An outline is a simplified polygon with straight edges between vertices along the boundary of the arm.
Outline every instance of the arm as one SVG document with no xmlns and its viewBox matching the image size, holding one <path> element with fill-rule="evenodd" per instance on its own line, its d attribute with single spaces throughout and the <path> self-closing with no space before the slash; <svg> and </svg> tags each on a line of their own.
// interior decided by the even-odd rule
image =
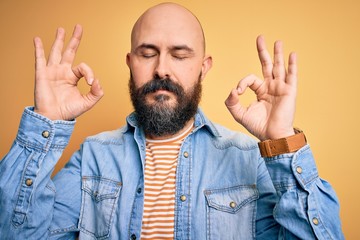
<svg viewBox="0 0 360 240">
<path fill-rule="evenodd" d="M 267 239 L 275 233 L 271 232 L 277 227 L 270 227 L 272 220 L 265 216 L 271 215 L 281 227 L 277 237 L 288 239 L 302 238 L 307 239 L 343 239 L 339 215 L 339 204 L 335 192 L 328 183 L 319 178 L 317 170 L 313 156 L 308 145 L 294 153 L 282 154 L 277 156 L 265 158 L 266 168 L 270 177 L 260 177 L 267 175 L 264 171 L 260 171 L 259 184 L 260 192 L 263 187 L 265 192 L 258 202 L 258 213 L 257 234 L 259 239 Z M 294 135 L 293 122 L 295 110 L 297 77 L 297 65 L 295 53 L 290 53 L 287 72 L 284 64 L 282 44 L 279 40 L 274 46 L 274 61 L 266 49 L 264 38 L 260 35 L 257 40 L 257 49 L 262 68 L 264 81 L 252 74 L 241 80 L 236 88 L 232 90 L 225 103 L 235 120 L 241 124 L 251 133 L 261 141 L 268 140 L 274 140 Z M 257 100 L 247 107 L 242 106 L 239 101 L 239 97 L 248 87 L 256 94 Z M 270 180 L 275 188 L 279 198 L 273 203 L 267 199 L 266 191 Z M 271 209 L 266 205 L 271 205 Z"/>
<path fill-rule="evenodd" d="M 80 177 L 79 169 L 80 159 L 76 153 L 62 174 L 63 181 L 58 180 L 54 182 L 50 179 L 52 171 L 68 142 L 75 122 L 70 121 L 88 110 L 102 97 L 103 92 L 90 67 L 83 63 L 77 66 L 73 66 L 74 58 L 82 36 L 82 27 L 77 25 L 69 42 L 63 53 L 65 34 L 63 28 L 58 29 L 48 60 L 45 57 L 43 46 L 39 37 L 34 39 L 36 65 L 35 74 L 35 107 L 31 109 L 25 109 L 20 125 L 17 137 L 10 151 L 0 163 L 0 235 L 7 239 L 43 239 L 48 238 L 50 234 L 55 234 L 68 231 L 76 231 L 77 216 L 75 211 L 62 211 L 61 207 L 66 205 L 68 209 L 79 207 L 80 195 Z M 83 76 L 90 86 L 90 91 L 83 96 L 77 88 L 77 83 Z M 64 199 L 64 195 L 70 191 L 74 191 L 69 198 Z M 60 190 L 55 188 L 61 186 Z"/>
<path fill-rule="evenodd" d="M 63 121 L 52 121 L 42 116 L 35 113 L 32 108 L 26 108 L 23 114 L 17 136 L 11 149 L 0 163 L 0 235 L 5 239 L 46 239 L 49 233 L 48 231 L 54 215 L 54 206 L 57 201 L 56 191 L 54 184 L 50 178 L 55 165 L 60 157 L 70 138 L 75 122 Z M 72 185 L 75 184 L 74 177 L 66 178 Z"/>
<path fill-rule="evenodd" d="M 344 239 L 341 227 L 341 223 L 339 215 L 339 203 L 336 194 L 329 183 L 319 177 L 314 158 L 309 146 L 307 145 L 295 153 L 291 154 L 286 154 L 271 158 L 264 158 L 273 183 L 280 198 L 274 210 L 274 218 L 283 228 L 282 234 L 285 236 L 294 235 L 303 239 Z"/>
</svg>

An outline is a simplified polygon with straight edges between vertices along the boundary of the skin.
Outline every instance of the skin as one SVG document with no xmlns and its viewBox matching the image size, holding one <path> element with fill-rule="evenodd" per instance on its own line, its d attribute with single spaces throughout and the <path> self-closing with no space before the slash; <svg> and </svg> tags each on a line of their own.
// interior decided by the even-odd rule
<svg viewBox="0 0 360 240">
<path fill-rule="evenodd" d="M 205 44 L 203 32 L 200 24 L 194 15 L 189 11 L 181 6 L 171 3 L 166 3 L 154 6 L 144 13 L 135 24 L 132 32 L 131 45 L 131 52 L 126 55 L 126 62 L 133 75 L 136 86 L 140 87 L 157 75 L 161 78 L 169 77 L 189 91 L 198 79 L 201 72 L 201 81 L 204 79 L 212 64 L 212 57 L 205 54 Z M 238 84 L 230 93 L 225 104 L 235 120 L 260 140 L 275 139 L 289 136 L 294 134 L 293 125 L 295 111 L 297 76 L 297 62 L 295 53 L 290 53 L 287 71 L 284 62 L 282 41 L 277 41 L 274 45 L 274 56 L 272 60 L 266 48 L 264 37 L 260 35 L 257 39 L 257 48 L 263 75 L 262 79 L 254 75 L 250 75 L 240 80 Z M 103 95 L 103 91 L 91 68 L 84 63 L 72 67 L 76 52 L 80 43 L 82 32 L 81 26 L 77 25 L 70 40 L 63 54 L 65 32 L 62 28 L 58 29 L 55 40 L 47 61 L 40 38 L 34 38 L 36 64 L 35 87 L 35 111 L 52 120 L 72 120 L 92 108 Z M 239 99 L 248 87 L 256 94 L 256 100 L 249 106 L 242 106 Z M 156 95 L 163 94 L 170 96 L 168 102 L 169 106 L 176 104 L 176 97 L 170 92 L 160 90 L 152 94 L 149 94 L 146 100 L 150 103 L 154 101 Z M 80 93 L 76 85 L 81 78 L 85 78 L 90 87 L 90 91 L 84 95 Z M 191 120 L 184 128 L 192 124 Z"/>
</svg>

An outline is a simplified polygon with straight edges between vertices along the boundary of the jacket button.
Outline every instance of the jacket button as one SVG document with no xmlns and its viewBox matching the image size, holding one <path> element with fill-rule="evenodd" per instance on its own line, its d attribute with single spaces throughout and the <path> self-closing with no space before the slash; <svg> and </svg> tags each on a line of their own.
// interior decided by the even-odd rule
<svg viewBox="0 0 360 240">
<path fill-rule="evenodd" d="M 319 224 L 319 220 L 317 218 L 313 218 L 312 221 L 314 225 L 318 225 Z"/>
<path fill-rule="evenodd" d="M 296 172 L 300 174 L 302 173 L 302 169 L 299 165 L 296 169 Z"/>
<path fill-rule="evenodd" d="M 94 191 L 93 194 L 96 199 L 99 194 L 99 192 L 98 191 Z"/>
<path fill-rule="evenodd" d="M 137 238 L 135 234 L 132 234 L 130 238 L 130 240 L 136 240 Z"/>
<path fill-rule="evenodd" d="M 189 154 L 186 150 L 183 154 L 184 157 L 187 158 L 188 158 Z"/>
<path fill-rule="evenodd" d="M 42 135 L 44 138 L 48 138 L 50 136 L 50 132 L 46 130 L 42 132 Z"/>
<path fill-rule="evenodd" d="M 138 188 L 137 191 L 138 195 L 139 194 L 142 192 L 142 188 Z"/>
<path fill-rule="evenodd" d="M 232 203 L 231 201 L 229 205 L 231 208 L 235 208 L 236 207 L 236 203 L 232 201 Z"/>
<path fill-rule="evenodd" d="M 25 180 L 25 184 L 30 187 L 33 183 L 33 180 L 29 178 Z"/>
<path fill-rule="evenodd" d="M 187 200 L 185 199 L 187 199 L 185 195 L 181 195 L 180 198 L 180 200 L 183 202 Z"/>
</svg>

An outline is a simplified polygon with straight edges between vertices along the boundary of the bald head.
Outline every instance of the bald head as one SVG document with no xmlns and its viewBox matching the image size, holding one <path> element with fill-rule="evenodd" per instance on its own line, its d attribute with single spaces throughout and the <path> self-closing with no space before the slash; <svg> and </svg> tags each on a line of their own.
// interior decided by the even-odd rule
<svg viewBox="0 0 360 240">
<path fill-rule="evenodd" d="M 162 3 L 151 8 L 144 12 L 136 22 L 132 30 L 131 39 L 131 51 L 132 51 L 142 44 L 157 44 L 155 43 L 174 45 L 187 45 L 195 50 L 201 50 L 201 54 L 205 54 L 205 42 L 203 30 L 200 23 L 194 14 L 184 7 L 174 3 Z"/>
</svg>

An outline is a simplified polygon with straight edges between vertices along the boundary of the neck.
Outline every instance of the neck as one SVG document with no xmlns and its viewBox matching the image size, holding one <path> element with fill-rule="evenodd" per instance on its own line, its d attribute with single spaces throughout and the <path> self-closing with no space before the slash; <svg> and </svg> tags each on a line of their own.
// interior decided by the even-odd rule
<svg viewBox="0 0 360 240">
<path fill-rule="evenodd" d="M 194 123 L 194 117 L 187 122 L 181 130 L 174 134 L 165 135 L 159 136 L 157 136 L 146 134 L 146 138 L 154 140 L 162 140 L 176 137 L 180 135 L 185 131 L 191 127 Z"/>
</svg>

